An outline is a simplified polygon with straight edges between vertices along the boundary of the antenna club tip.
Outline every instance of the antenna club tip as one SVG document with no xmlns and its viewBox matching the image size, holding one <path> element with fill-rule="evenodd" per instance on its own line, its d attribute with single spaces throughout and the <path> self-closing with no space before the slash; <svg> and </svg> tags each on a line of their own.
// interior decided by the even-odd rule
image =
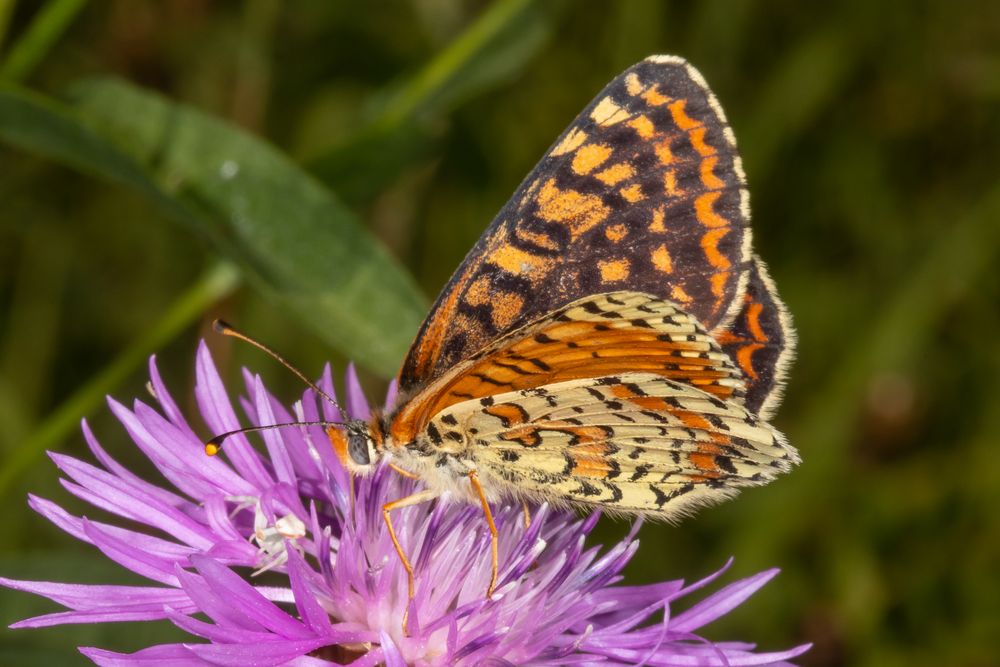
<svg viewBox="0 0 1000 667">
<path fill-rule="evenodd" d="M 206 455 L 212 457 L 210 456 L 215 456 L 220 452 L 220 447 L 214 443 L 210 442 L 205 444 L 204 449 Z"/>
<path fill-rule="evenodd" d="M 227 334 L 232 331 L 232 327 L 228 323 L 221 319 L 215 319 L 212 323 L 212 327 L 214 331 L 220 334 Z"/>
</svg>

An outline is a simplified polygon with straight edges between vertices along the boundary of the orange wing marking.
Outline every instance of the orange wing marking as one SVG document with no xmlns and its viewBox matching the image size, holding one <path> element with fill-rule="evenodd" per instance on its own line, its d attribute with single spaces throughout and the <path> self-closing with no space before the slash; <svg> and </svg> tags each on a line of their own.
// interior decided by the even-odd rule
<svg viewBox="0 0 1000 667">
<path fill-rule="evenodd" d="M 686 99 L 678 99 L 668 105 L 675 123 L 681 130 L 688 131 L 702 126 L 702 123 L 688 116 L 685 109 L 686 103 Z"/>
<path fill-rule="evenodd" d="M 713 228 L 729 226 L 730 222 L 716 213 L 713 207 L 715 203 L 721 195 L 720 191 L 702 193 L 695 201 L 696 217 L 705 227 Z"/>
<path fill-rule="evenodd" d="M 627 259 L 622 258 L 615 260 L 599 260 L 598 267 L 601 274 L 601 279 L 606 282 L 616 282 L 624 280 L 628 278 L 630 273 L 630 265 Z"/>
<path fill-rule="evenodd" d="M 575 154 L 571 165 L 574 172 L 581 175 L 589 173 L 607 160 L 611 155 L 613 151 L 611 147 L 604 144 L 589 144 L 580 147 Z"/>
<path fill-rule="evenodd" d="M 626 163 L 617 163 L 596 174 L 596 178 L 607 185 L 615 185 L 622 181 L 632 177 L 635 173 L 634 167 Z"/>
<path fill-rule="evenodd" d="M 703 125 L 694 129 L 689 132 L 689 139 L 694 149 L 703 157 L 715 156 L 717 153 L 716 149 L 705 141 L 705 137 L 707 130 Z"/>
<path fill-rule="evenodd" d="M 700 174 L 702 182 L 706 188 L 713 190 L 725 188 L 725 183 L 714 174 L 714 169 L 718 160 L 717 156 L 706 157 L 701 163 L 700 168 Z"/>
<path fill-rule="evenodd" d="M 672 272 L 672 262 L 670 254 L 666 244 L 660 244 L 652 253 L 651 257 L 653 265 L 659 270 L 668 274 Z"/>
<path fill-rule="evenodd" d="M 596 225 L 604 221 L 612 211 L 602 201 L 600 197 L 580 193 L 574 190 L 560 190 L 555 183 L 555 179 L 549 179 L 542 187 L 537 196 L 539 216 L 544 220 L 564 224 L 568 227 L 573 241 Z"/>
<path fill-rule="evenodd" d="M 628 125 L 634 129 L 642 140 L 650 140 L 655 134 L 655 127 L 652 121 L 645 115 L 639 115 L 628 122 Z"/>
<path fill-rule="evenodd" d="M 486 256 L 486 261 L 497 266 L 514 275 L 525 275 L 530 279 L 539 277 L 549 272 L 555 264 L 554 259 L 537 255 L 515 247 L 509 244 L 504 244 Z"/>
<path fill-rule="evenodd" d="M 623 198 L 630 203 L 635 203 L 645 198 L 645 197 L 640 184 L 636 183 L 620 189 L 619 192 Z"/>
</svg>

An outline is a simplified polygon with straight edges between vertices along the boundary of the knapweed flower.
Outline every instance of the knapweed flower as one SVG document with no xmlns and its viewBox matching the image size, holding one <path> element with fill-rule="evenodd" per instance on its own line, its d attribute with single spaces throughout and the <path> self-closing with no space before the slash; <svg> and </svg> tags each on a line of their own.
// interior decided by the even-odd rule
<svg viewBox="0 0 1000 667">
<path fill-rule="evenodd" d="M 716 579 L 724 569 L 689 586 L 678 580 L 643 586 L 621 586 L 622 570 L 639 546 L 634 532 L 605 552 L 585 542 L 599 515 L 582 519 L 541 506 L 526 529 L 520 507 L 497 507 L 495 517 L 500 536 L 500 579 L 492 600 L 484 596 L 490 576 L 490 536 L 480 508 L 442 501 L 400 509 L 393 522 L 416 571 L 416 591 L 406 635 L 401 622 L 407 602 L 407 579 L 382 519 L 382 504 L 411 494 L 416 484 L 387 468 L 352 482 L 332 450 L 322 427 L 296 426 L 262 431 L 263 454 L 242 434 L 226 440 L 221 457 L 205 456 L 202 439 L 183 417 L 151 361 L 151 387 L 158 409 L 137 400 L 131 409 L 111 400 L 111 410 L 172 489 L 141 479 L 113 459 L 84 424 L 83 433 L 99 465 L 52 453 L 67 491 L 111 515 L 148 528 L 148 532 L 72 515 L 51 501 L 31 496 L 31 507 L 77 539 L 85 541 L 122 566 L 150 580 L 150 586 L 111 586 L 0 580 L 3 585 L 51 598 L 68 610 L 17 622 L 15 628 L 36 628 L 61 624 L 167 620 L 192 635 L 192 642 L 154 646 L 126 655 L 89 647 L 79 649 L 98 665 L 354 665 L 358 667 L 381 665 L 774 665 L 802 654 L 808 646 L 772 653 L 755 653 L 753 644 L 710 642 L 697 634 L 702 627 L 735 608 L 777 573 L 772 570 L 732 583 L 676 614 L 673 606 Z M 246 396 L 239 401 L 250 425 L 341 419 L 336 409 L 309 391 L 290 410 L 277 401 L 256 376 L 245 372 Z M 198 353 L 195 395 L 203 419 L 213 434 L 240 428 L 236 412 L 205 346 Z M 370 411 L 353 372 L 347 373 L 346 408 L 352 417 L 366 417 Z M 333 394 L 329 368 L 319 386 Z"/>
</svg>

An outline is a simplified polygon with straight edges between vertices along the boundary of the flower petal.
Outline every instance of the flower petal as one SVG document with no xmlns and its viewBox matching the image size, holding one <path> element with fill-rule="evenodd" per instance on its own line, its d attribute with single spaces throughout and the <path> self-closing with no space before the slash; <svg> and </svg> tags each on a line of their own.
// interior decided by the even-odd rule
<svg viewBox="0 0 1000 667">
<path fill-rule="evenodd" d="M 193 655 L 184 645 L 177 644 L 155 646 L 130 654 L 123 654 L 92 647 L 80 647 L 80 652 L 101 667 L 205 667 L 206 662 Z"/>
<path fill-rule="evenodd" d="M 211 664 L 226 667 L 246 667 L 250 665 L 257 667 L 268 667 L 281 665 L 326 645 L 328 641 L 322 637 L 309 639 L 263 642 L 252 644 L 203 644 L 185 645 L 191 652 Z"/>
<path fill-rule="evenodd" d="M 368 419 L 371 413 L 371 410 L 360 383 L 354 364 L 351 362 L 348 366 L 346 376 L 346 408 L 351 418 L 356 419 Z"/>
<path fill-rule="evenodd" d="M 224 596 L 228 604 L 241 610 L 260 625 L 281 636 L 293 639 L 306 639 L 311 633 L 302 623 L 294 619 L 268 600 L 236 573 L 211 558 L 200 556 L 192 556 L 191 561 L 211 589 L 219 596 Z"/>
<path fill-rule="evenodd" d="M 730 584 L 707 598 L 697 603 L 689 609 L 673 618 L 670 625 L 672 632 L 691 632 L 724 615 L 741 604 L 769 581 L 775 577 L 779 571 L 776 567 Z"/>
</svg>

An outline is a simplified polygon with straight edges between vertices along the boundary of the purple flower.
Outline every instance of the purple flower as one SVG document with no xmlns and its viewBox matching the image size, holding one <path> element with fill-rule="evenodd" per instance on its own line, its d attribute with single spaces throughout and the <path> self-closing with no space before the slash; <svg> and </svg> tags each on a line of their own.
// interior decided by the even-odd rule
<svg viewBox="0 0 1000 667">
<path fill-rule="evenodd" d="M 130 409 L 112 400 L 109 407 L 173 489 L 143 481 L 110 457 L 84 422 L 83 432 L 99 467 L 55 452 L 50 456 L 65 476 L 63 486 L 72 494 L 109 513 L 150 528 L 148 533 L 71 515 L 51 501 L 31 496 L 30 506 L 71 535 L 89 543 L 122 566 L 152 581 L 149 586 L 108 586 L 0 580 L 3 585 L 51 598 L 68 610 L 14 623 L 13 628 L 166 619 L 197 638 L 190 643 L 154 646 L 126 656 L 92 647 L 80 650 L 98 665 L 389 665 L 775 665 L 806 652 L 808 645 L 773 653 L 755 653 L 753 644 L 708 641 L 696 633 L 705 625 L 735 608 L 776 574 L 775 569 L 732 583 L 676 614 L 673 604 L 715 580 L 729 566 L 691 585 L 675 580 L 647 586 L 621 586 L 621 572 L 638 547 L 635 531 L 605 553 L 584 544 L 599 515 L 583 519 L 542 506 L 525 529 L 520 507 L 498 507 L 495 516 L 500 535 L 500 578 L 493 600 L 483 598 L 490 576 L 490 535 L 479 508 L 443 501 L 401 509 L 394 517 L 399 537 L 415 567 L 417 585 L 406 637 L 400 624 L 407 599 L 406 576 L 382 520 L 381 505 L 411 493 L 415 484 L 385 467 L 352 485 L 321 427 L 296 426 L 261 432 L 267 455 L 256 450 L 243 434 L 226 440 L 223 457 L 205 457 L 202 440 L 182 416 L 151 361 L 150 372 L 159 410 L 138 401 Z M 252 425 L 341 419 L 335 408 L 308 391 L 289 411 L 267 391 L 258 377 L 245 372 L 246 394 L 240 405 Z M 213 434 L 239 428 L 240 422 L 205 346 L 198 353 L 196 395 L 202 417 Z M 347 411 L 357 418 L 370 411 L 352 368 L 347 375 Z M 325 392 L 334 393 L 329 368 L 319 384 Z M 254 575 L 269 570 L 265 586 Z"/>
</svg>

